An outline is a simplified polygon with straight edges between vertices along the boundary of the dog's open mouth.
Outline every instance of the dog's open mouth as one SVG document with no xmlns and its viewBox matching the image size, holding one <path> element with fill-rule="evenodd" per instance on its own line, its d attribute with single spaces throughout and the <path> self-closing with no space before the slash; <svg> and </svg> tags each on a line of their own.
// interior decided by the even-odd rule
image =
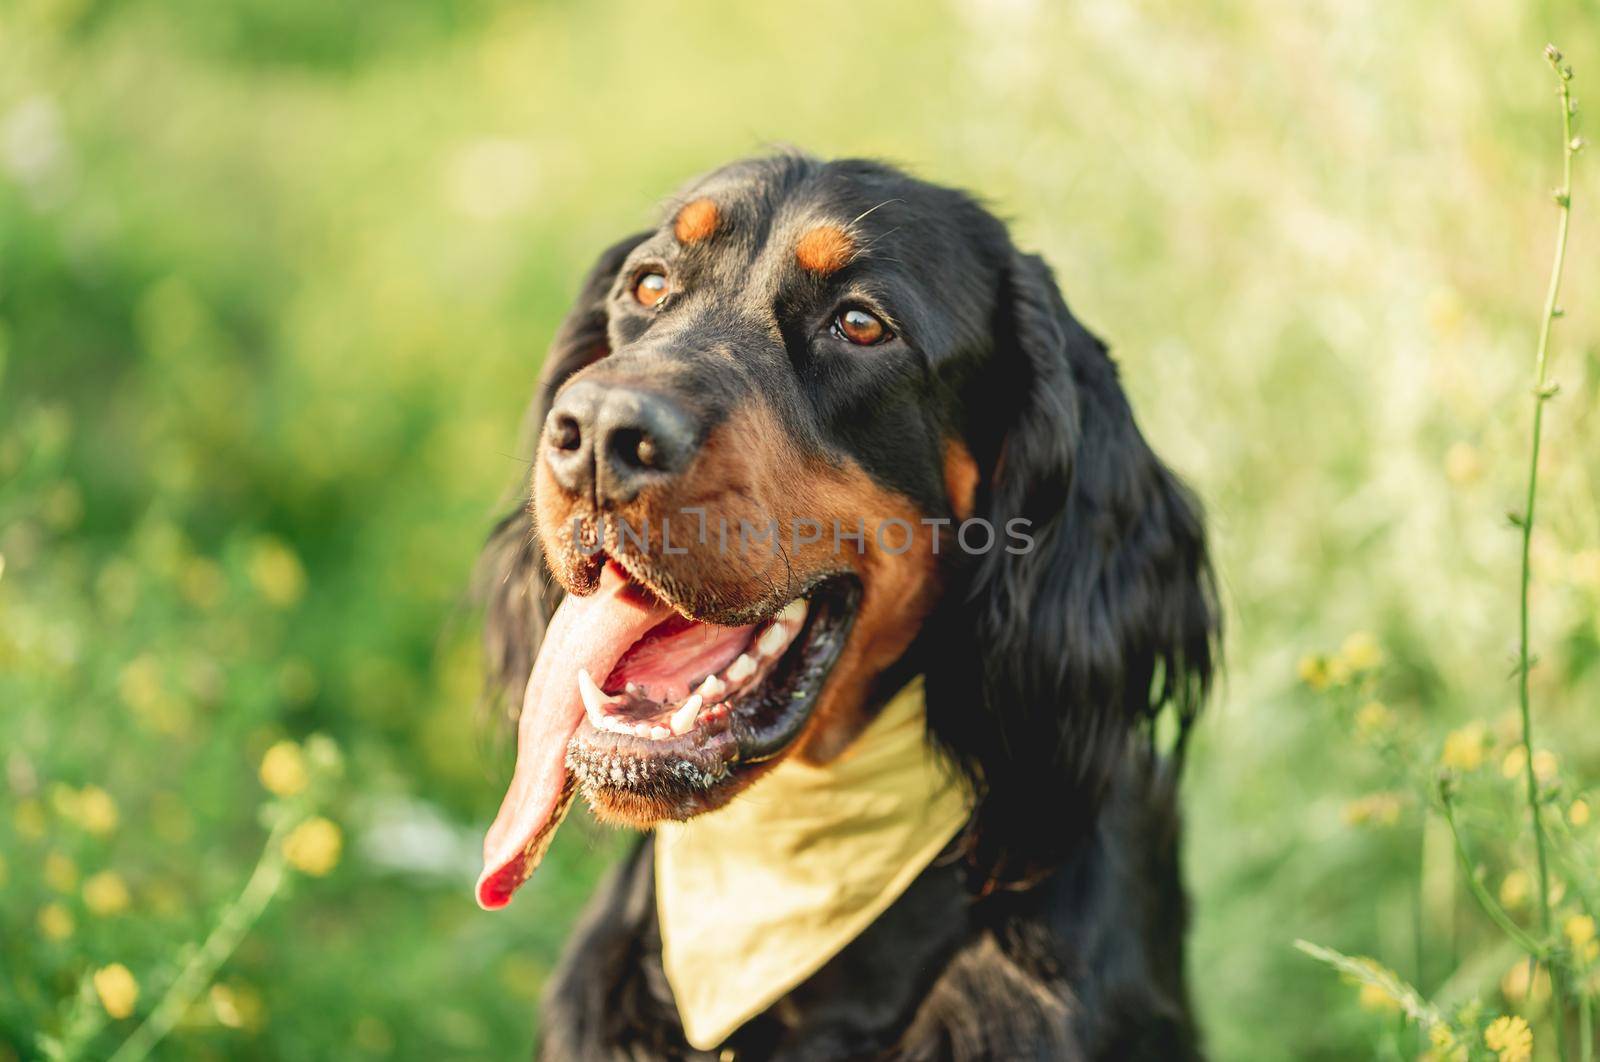
<svg viewBox="0 0 1600 1062">
<path fill-rule="evenodd" d="M 579 787 L 594 804 L 638 810 L 637 818 L 684 818 L 716 805 L 715 791 L 741 769 L 774 757 L 798 737 L 846 640 L 860 588 L 852 577 L 839 577 L 819 582 L 757 623 L 730 628 L 692 620 L 630 579 L 616 564 L 606 564 L 594 593 L 566 599 L 552 618 L 530 678 L 520 720 L 516 770 L 502 807 L 485 840 L 485 866 L 476 888 L 479 904 L 489 910 L 504 906 L 537 865 Z"/>
</svg>

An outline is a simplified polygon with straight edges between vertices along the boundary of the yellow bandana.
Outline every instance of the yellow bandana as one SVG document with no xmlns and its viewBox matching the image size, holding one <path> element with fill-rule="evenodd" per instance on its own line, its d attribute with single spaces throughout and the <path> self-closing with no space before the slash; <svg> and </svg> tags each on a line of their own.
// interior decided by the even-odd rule
<svg viewBox="0 0 1600 1062">
<path fill-rule="evenodd" d="M 709 1051 L 832 959 L 894 902 L 965 824 L 970 808 L 958 774 L 927 745 L 922 679 L 918 678 L 892 699 L 842 756 L 821 767 L 786 758 L 728 806 L 681 823 L 663 823 L 656 832 L 655 875 L 664 964 L 688 1042 L 697 1049 Z"/>
</svg>

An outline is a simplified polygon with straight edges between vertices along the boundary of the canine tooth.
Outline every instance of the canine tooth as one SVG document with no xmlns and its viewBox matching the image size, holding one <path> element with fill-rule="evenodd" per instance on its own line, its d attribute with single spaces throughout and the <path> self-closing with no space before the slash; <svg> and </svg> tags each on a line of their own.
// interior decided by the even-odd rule
<svg viewBox="0 0 1600 1062">
<path fill-rule="evenodd" d="M 715 701 L 725 693 L 727 688 L 726 683 L 713 674 L 705 679 L 696 691 L 697 695 L 705 701 Z"/>
<path fill-rule="evenodd" d="M 775 623 L 767 628 L 759 637 L 756 644 L 757 654 L 763 658 L 777 655 L 787 643 L 788 634 L 783 625 Z"/>
<path fill-rule="evenodd" d="M 649 734 L 650 738 L 654 740 L 663 740 L 673 735 L 673 732 L 666 727 L 656 725 L 651 728 Z"/>
<path fill-rule="evenodd" d="M 674 712 L 670 720 L 671 728 L 670 733 L 674 735 L 681 735 L 686 733 L 693 727 L 703 702 L 702 694 L 697 693 L 690 696 L 679 709 Z"/>
<path fill-rule="evenodd" d="M 725 674 L 728 681 L 732 683 L 740 682 L 754 674 L 756 670 L 756 661 L 747 653 L 739 656 L 726 670 Z"/>
<path fill-rule="evenodd" d="M 607 718 L 604 708 L 607 698 L 595 683 L 586 670 L 580 668 L 577 674 L 577 684 L 589 721 L 597 728 L 603 728 Z"/>
<path fill-rule="evenodd" d="M 778 623 L 788 626 L 797 626 L 805 617 L 807 610 L 807 604 L 804 598 L 798 598 L 789 603 L 775 618 Z"/>
</svg>

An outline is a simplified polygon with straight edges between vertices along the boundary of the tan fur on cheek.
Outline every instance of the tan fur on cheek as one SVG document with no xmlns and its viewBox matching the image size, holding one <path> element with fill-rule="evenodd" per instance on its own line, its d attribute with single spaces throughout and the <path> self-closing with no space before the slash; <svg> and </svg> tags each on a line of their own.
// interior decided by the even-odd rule
<svg viewBox="0 0 1600 1062">
<path fill-rule="evenodd" d="M 861 581 L 862 593 L 848 640 L 828 678 L 811 718 L 797 742 L 800 758 L 815 763 L 827 762 L 842 753 L 871 719 L 867 703 L 876 691 L 876 679 L 908 650 L 939 597 L 941 589 L 932 528 L 920 521 L 923 515 L 907 499 L 875 484 L 861 467 L 851 463 L 807 492 L 807 505 L 827 522 L 850 528 L 862 517 L 866 525 L 864 548 L 858 553 L 849 545 L 842 554 Z M 910 528 L 909 548 L 902 549 L 904 531 L 889 530 L 881 543 L 875 531 L 890 519 Z"/>
<path fill-rule="evenodd" d="M 854 255 L 856 248 L 853 238 L 843 230 L 833 225 L 820 225 L 807 232 L 796 245 L 795 256 L 799 265 L 807 271 L 820 276 L 829 276 L 849 263 Z"/>
<path fill-rule="evenodd" d="M 716 232 L 720 222 L 718 206 L 710 198 L 700 198 L 690 202 L 679 211 L 674 224 L 674 235 L 679 242 L 687 245 L 707 240 Z"/>
<path fill-rule="evenodd" d="M 946 441 L 945 450 L 944 477 L 947 494 L 953 513 L 957 519 L 964 521 L 972 516 L 975 506 L 977 489 L 980 477 L 977 462 L 966 445 L 957 439 Z"/>
</svg>

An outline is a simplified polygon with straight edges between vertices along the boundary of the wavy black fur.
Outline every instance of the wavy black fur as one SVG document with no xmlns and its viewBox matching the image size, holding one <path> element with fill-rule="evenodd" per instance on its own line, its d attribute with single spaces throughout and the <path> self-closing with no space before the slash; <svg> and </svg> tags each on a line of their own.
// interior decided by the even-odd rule
<svg viewBox="0 0 1600 1062">
<path fill-rule="evenodd" d="M 939 454 L 906 457 L 905 438 L 959 432 L 979 464 L 978 511 L 999 528 L 1016 517 L 1031 521 L 1034 551 L 951 558 L 943 601 L 894 675 L 926 674 L 930 735 L 966 771 L 980 799 L 965 835 L 847 950 L 724 1044 L 741 1059 L 1195 1058 L 1200 1050 L 1183 983 L 1185 904 L 1178 871 L 1177 761 L 1215 667 L 1219 615 L 1198 505 L 1142 439 L 1106 348 L 1071 315 L 1043 261 L 1015 250 L 1002 225 L 972 199 L 867 161 L 824 162 L 793 155 L 737 164 L 712 177 L 719 189 L 744 185 L 766 228 L 748 252 L 762 255 L 783 207 L 820 206 L 853 217 L 862 203 L 895 203 L 873 212 L 886 262 L 898 262 L 910 287 L 903 313 L 918 314 L 926 372 L 865 396 L 815 396 L 815 408 L 849 413 L 819 426 L 882 481 L 936 513 L 944 499 L 931 495 Z M 647 838 L 594 896 L 545 995 L 542 1056 L 560 1059 L 704 1058 L 687 1047 L 662 969 Z M 560 593 L 542 564 L 526 499 L 492 533 L 483 562 L 491 688 L 514 701 L 525 685 L 540 636 Z M 572 374 L 638 337 L 613 318 L 618 272 L 647 234 L 635 235 L 602 253 L 549 352 L 530 421 L 537 431 L 557 390 Z M 1178 718 L 1176 754 L 1155 755 L 1151 724 L 1164 709 Z M 830 386 L 801 350 L 787 352 L 805 387 Z"/>
</svg>

